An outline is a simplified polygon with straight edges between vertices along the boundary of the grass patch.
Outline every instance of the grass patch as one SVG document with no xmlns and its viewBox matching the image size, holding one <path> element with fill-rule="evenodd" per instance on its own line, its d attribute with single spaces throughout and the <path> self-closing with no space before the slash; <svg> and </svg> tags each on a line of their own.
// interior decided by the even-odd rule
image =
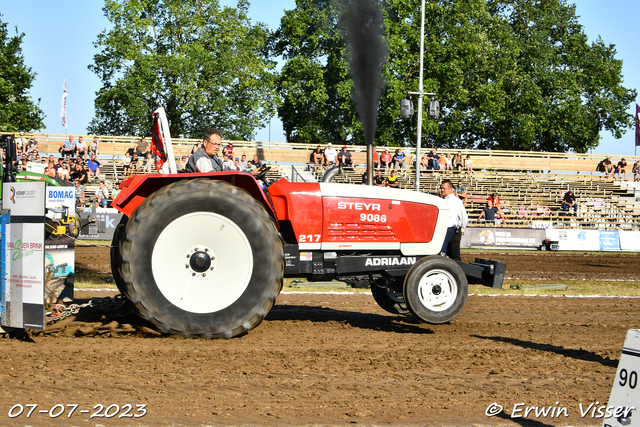
<svg viewBox="0 0 640 427">
<path fill-rule="evenodd" d="M 77 269 L 74 276 L 74 288 L 77 289 L 89 288 L 112 289 L 118 289 L 112 275 L 98 273 L 81 269 Z"/>
</svg>

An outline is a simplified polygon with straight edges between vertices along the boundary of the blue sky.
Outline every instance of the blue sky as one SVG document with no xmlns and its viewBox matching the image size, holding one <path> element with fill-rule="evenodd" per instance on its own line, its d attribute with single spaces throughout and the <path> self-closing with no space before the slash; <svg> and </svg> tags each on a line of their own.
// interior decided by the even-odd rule
<svg viewBox="0 0 640 427">
<path fill-rule="evenodd" d="M 93 44 L 98 33 L 110 25 L 102 13 L 103 2 L 99 0 L 69 0 L 56 2 L 49 0 L 0 0 L 1 21 L 9 23 L 11 36 L 16 25 L 25 35 L 22 46 L 25 61 L 37 74 L 31 93 L 33 99 L 41 98 L 40 107 L 46 114 L 44 132 L 61 134 L 65 132 L 59 118 L 63 80 L 67 80 L 69 95 L 67 101 L 68 133 L 86 133 L 86 128 L 94 113 L 93 101 L 97 90 L 101 87 L 100 80 L 86 67 L 93 62 L 93 56 L 97 51 Z M 616 57 L 624 61 L 623 73 L 625 87 L 638 90 L 640 86 L 640 58 L 635 30 L 640 12 L 640 0 L 615 0 L 608 2 L 601 0 L 577 0 L 577 12 L 590 40 L 594 40 L 600 35 L 606 44 L 615 44 L 618 53 Z M 264 0 L 252 0 L 249 15 L 252 20 L 266 23 L 272 29 L 276 29 L 284 12 L 295 7 L 295 0 L 272 1 Z M 618 141 L 609 133 L 603 131 L 600 145 L 593 153 L 628 155 L 635 155 L 634 133 L 632 129 Z M 272 121 L 270 133 L 268 127 L 257 131 L 256 141 L 285 141 L 281 122 L 275 117 Z M 219 0 L 222 5 L 234 6 L 236 2 L 232 0 Z M 635 104 L 628 107 L 631 114 L 635 114 Z"/>
</svg>

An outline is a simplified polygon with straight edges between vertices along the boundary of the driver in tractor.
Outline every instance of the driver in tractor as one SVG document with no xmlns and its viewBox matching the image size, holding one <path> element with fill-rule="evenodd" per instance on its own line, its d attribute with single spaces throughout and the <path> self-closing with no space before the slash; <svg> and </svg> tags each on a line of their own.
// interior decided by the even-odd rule
<svg viewBox="0 0 640 427">
<path fill-rule="evenodd" d="M 209 128 L 205 133 L 202 145 L 201 147 L 197 149 L 189 159 L 185 167 L 185 172 L 191 173 L 204 172 L 211 172 L 230 171 L 229 167 L 224 165 L 219 156 L 221 145 L 221 135 L 219 130 L 215 128 Z"/>
</svg>

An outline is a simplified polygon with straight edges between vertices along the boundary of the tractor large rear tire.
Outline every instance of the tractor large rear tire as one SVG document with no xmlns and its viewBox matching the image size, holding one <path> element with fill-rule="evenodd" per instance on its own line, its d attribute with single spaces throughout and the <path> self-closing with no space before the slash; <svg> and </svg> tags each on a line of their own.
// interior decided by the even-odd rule
<svg viewBox="0 0 640 427">
<path fill-rule="evenodd" d="M 272 307 L 282 287 L 284 264 L 283 245 L 274 222 L 260 203 L 243 190 L 225 182 L 206 179 L 183 180 L 169 185 L 145 199 L 126 224 L 125 238 L 121 240 L 122 273 L 128 294 L 138 313 L 165 333 L 177 333 L 187 336 L 197 335 L 209 338 L 229 338 L 243 334 L 259 324 Z"/>
<path fill-rule="evenodd" d="M 110 250 L 111 269 L 114 280 L 121 294 L 130 299 L 130 291 L 124 279 L 124 276 L 122 272 L 122 259 L 120 251 L 126 235 L 126 225 L 128 221 L 128 217 L 123 215 L 122 219 L 115 229 Z"/>
<path fill-rule="evenodd" d="M 427 323 L 438 324 L 445 323 L 456 317 L 462 310 L 466 302 L 468 294 L 468 284 L 465 273 L 453 260 L 440 256 L 430 256 L 419 259 L 417 263 L 413 265 L 405 277 L 404 288 L 404 297 L 409 309 L 414 316 Z"/>
</svg>

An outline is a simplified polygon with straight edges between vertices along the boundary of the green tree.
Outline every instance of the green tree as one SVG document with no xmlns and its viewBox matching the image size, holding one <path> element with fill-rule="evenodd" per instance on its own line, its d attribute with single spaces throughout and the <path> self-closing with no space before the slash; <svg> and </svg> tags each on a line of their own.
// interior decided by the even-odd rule
<svg viewBox="0 0 640 427">
<path fill-rule="evenodd" d="M 25 65 L 21 45 L 24 33 L 18 34 L 16 28 L 16 36 L 9 37 L 8 24 L 0 21 L 0 105 L 0 131 L 8 132 L 41 130 L 44 126 L 43 121 L 45 116 L 39 107 L 40 98 L 35 104 L 28 94 L 36 75 L 31 68 Z"/>
<path fill-rule="evenodd" d="M 618 137 L 632 124 L 632 116 L 625 111 L 637 93 L 622 86 L 621 60 L 615 58 L 615 48 L 599 40 L 589 45 L 575 14 L 575 7 L 564 0 L 435 0 L 426 3 L 425 17 L 424 91 L 437 93 L 443 113 L 439 121 L 430 121 L 425 116 L 422 126 L 427 143 L 441 147 L 478 148 L 585 152 L 598 144 L 600 132 L 604 129 Z M 287 61 L 277 83 L 284 105 L 278 110 L 289 138 L 306 142 L 313 140 L 362 139 L 351 97 L 352 86 L 344 58 L 344 35 L 338 25 L 341 3 L 336 0 L 298 0 L 296 9 L 287 13 L 274 37 L 276 49 Z M 383 4 L 389 59 L 384 72 L 386 87 L 378 108 L 376 144 L 399 145 L 415 144 L 416 115 L 412 120 L 400 120 L 400 99 L 419 88 L 420 0 L 385 0 Z"/>
<path fill-rule="evenodd" d="M 166 110 L 172 135 L 199 138 L 207 127 L 216 126 L 230 139 L 252 139 L 255 129 L 266 126 L 274 108 L 269 100 L 274 97 L 274 76 L 275 62 L 269 59 L 267 46 L 268 30 L 263 24 L 252 25 L 247 17 L 248 1 L 239 0 L 237 8 L 220 7 L 216 0 L 105 0 L 104 15 L 113 23 L 113 28 L 100 33 L 95 44 L 101 51 L 89 67 L 104 82 L 95 99 L 96 114 L 88 129 L 91 133 L 135 135 L 148 134 L 151 127 L 151 113 L 161 105 Z"/>
</svg>

